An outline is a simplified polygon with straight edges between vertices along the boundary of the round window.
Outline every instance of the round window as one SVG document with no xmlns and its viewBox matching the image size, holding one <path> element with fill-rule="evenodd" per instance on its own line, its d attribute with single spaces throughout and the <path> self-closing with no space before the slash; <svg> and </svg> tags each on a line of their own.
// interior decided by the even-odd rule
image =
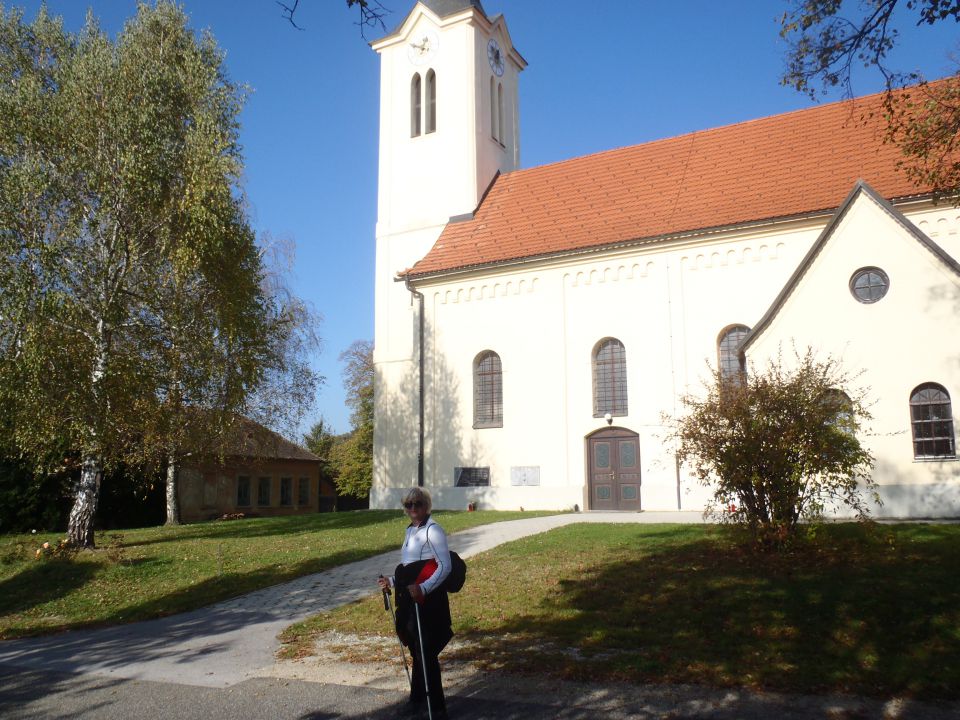
<svg viewBox="0 0 960 720">
<path fill-rule="evenodd" d="M 884 297 L 889 288 L 889 279 L 885 272 L 875 267 L 859 269 L 852 277 L 850 283 L 851 292 L 858 301 L 864 303 L 873 303 Z"/>
</svg>

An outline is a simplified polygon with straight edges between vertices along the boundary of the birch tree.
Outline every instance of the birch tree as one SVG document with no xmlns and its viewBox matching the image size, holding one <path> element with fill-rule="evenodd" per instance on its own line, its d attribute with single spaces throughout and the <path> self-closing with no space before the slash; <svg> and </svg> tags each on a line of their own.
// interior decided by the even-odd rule
<svg viewBox="0 0 960 720">
<path fill-rule="evenodd" d="M 93 519 L 104 472 L 119 463 L 137 463 L 161 446 L 176 448 L 184 434 L 183 409 L 240 407 L 265 376 L 283 327 L 262 288 L 264 268 L 245 214 L 239 183 L 242 167 L 237 120 L 244 92 L 225 77 L 221 54 L 211 36 L 195 37 L 177 5 L 162 0 L 155 7 L 143 4 L 114 41 L 107 37 L 90 15 L 82 32 L 71 34 L 44 10 L 29 24 L 18 10 L 0 11 L 0 402 L 19 453 L 32 458 L 48 457 L 51 443 L 66 444 L 80 455 L 82 467 L 68 526 L 69 541 L 79 546 L 93 546 Z"/>
</svg>

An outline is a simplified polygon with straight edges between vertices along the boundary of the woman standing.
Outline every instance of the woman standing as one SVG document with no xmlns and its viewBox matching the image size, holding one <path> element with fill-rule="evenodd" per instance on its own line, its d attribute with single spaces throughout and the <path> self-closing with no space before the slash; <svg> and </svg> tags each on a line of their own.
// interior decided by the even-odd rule
<svg viewBox="0 0 960 720">
<path fill-rule="evenodd" d="M 381 590 L 396 587 L 396 630 L 401 642 L 409 648 L 413 657 L 413 676 L 408 711 L 411 715 L 425 712 L 428 695 L 433 720 L 445 720 L 447 716 L 438 656 L 452 637 L 451 619 L 447 592 L 444 588 L 444 582 L 450 573 L 452 565 L 445 532 L 431 517 L 432 502 L 429 492 L 416 486 L 405 493 L 402 504 L 410 521 L 401 550 L 401 561 L 392 577 L 378 580 Z"/>
</svg>

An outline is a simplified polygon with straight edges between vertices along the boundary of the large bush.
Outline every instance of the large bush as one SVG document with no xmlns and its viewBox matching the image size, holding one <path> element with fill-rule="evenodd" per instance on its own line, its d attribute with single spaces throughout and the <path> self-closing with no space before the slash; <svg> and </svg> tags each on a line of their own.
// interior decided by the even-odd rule
<svg viewBox="0 0 960 720">
<path fill-rule="evenodd" d="M 764 543 L 788 540 L 800 521 L 820 519 L 826 510 L 849 512 L 862 519 L 868 515 L 868 498 L 879 502 L 871 475 L 874 460 L 857 436 L 870 416 L 865 401 L 865 391 L 852 386 L 853 379 L 833 357 L 820 362 L 809 349 L 804 355 L 795 354 L 794 361 L 787 366 L 780 355 L 764 368 L 732 377 L 715 372 L 703 395 L 686 394 L 681 400 L 687 412 L 675 425 L 679 460 L 691 468 L 700 481 L 714 490 L 708 512 L 717 520 L 747 525 Z"/>
</svg>

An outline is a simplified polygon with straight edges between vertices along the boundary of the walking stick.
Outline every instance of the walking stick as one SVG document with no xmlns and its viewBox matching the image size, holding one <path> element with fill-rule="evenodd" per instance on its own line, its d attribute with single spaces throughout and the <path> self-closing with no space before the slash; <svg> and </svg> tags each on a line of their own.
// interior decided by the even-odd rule
<svg viewBox="0 0 960 720">
<path fill-rule="evenodd" d="M 382 589 L 385 610 L 389 612 L 391 616 L 394 625 L 394 629 L 396 629 L 396 622 L 395 615 L 392 608 L 390 598 L 390 591 L 387 589 Z M 408 684 L 412 687 L 412 680 L 409 669 L 407 665 L 403 644 L 398 635 L 398 642 L 400 646 L 401 656 L 406 675 L 408 679 Z"/>
<path fill-rule="evenodd" d="M 418 633 L 421 651 L 421 657 L 425 691 L 427 701 L 428 715 L 429 720 L 432 720 L 432 713 L 429 684 L 427 677 L 427 671 L 425 657 L 425 653 L 422 634 L 419 611 L 419 604 L 414 600 L 414 607 L 416 615 Z"/>
</svg>

